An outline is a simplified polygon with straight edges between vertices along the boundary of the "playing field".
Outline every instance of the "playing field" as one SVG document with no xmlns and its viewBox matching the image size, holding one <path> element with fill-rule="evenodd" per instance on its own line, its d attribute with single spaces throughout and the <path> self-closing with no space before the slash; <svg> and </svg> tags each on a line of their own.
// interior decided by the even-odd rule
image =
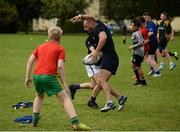
<svg viewBox="0 0 180 132">
<path fill-rule="evenodd" d="M 128 96 L 128 100 L 124 109 L 120 112 L 115 109 L 105 113 L 101 113 L 99 109 L 91 109 L 86 105 L 91 93 L 91 90 L 82 90 L 78 91 L 73 102 L 80 120 L 91 127 L 95 131 L 132 131 L 130 130 L 141 131 L 180 130 L 180 63 L 173 58 L 173 59 L 177 65 L 175 69 L 170 72 L 167 60 L 165 60 L 167 66 L 162 71 L 162 77 L 159 78 L 147 77 L 148 86 L 144 87 L 133 86 L 133 79 L 132 81 L 133 72 L 131 68 L 131 53 L 128 49 L 128 46 L 132 43 L 129 36 L 126 46 L 122 44 L 122 37 L 116 35 L 114 38 L 115 45 L 120 59 L 120 64 L 117 73 L 117 75 L 111 78 L 110 83 L 115 89 Z M 8 35 L 0 34 L 0 130 L 33 131 L 49 130 L 50 131 L 56 130 L 57 131 L 70 131 L 71 129 L 70 122 L 62 106 L 58 101 L 55 96 L 50 98 L 45 98 L 41 113 L 41 119 L 38 128 L 33 128 L 27 125 L 23 126 L 19 126 L 19 124 L 14 122 L 14 119 L 21 116 L 31 115 L 33 108 L 13 110 L 12 105 L 24 100 L 33 101 L 35 94 L 34 86 L 32 84 L 31 89 L 26 89 L 24 86 L 25 72 L 26 63 L 29 56 L 33 50 L 37 45 L 42 43 L 47 39 L 47 35 L 25 35 L 21 34 L 15 35 Z M 81 61 L 87 52 L 84 43 L 87 35 L 64 35 L 62 39 L 62 44 L 66 49 L 66 55 L 65 74 L 68 85 L 77 82 L 79 83 L 89 81 L 84 67 Z M 174 41 L 169 43 L 169 47 L 170 51 L 176 51 L 180 53 L 180 37 L 176 37 Z M 106 102 L 102 91 L 97 98 L 97 101 L 100 107 L 103 107 Z M 146 75 L 149 69 L 145 61 L 142 66 Z M 113 98 L 117 106 L 118 105 L 117 100 Z"/>
</svg>

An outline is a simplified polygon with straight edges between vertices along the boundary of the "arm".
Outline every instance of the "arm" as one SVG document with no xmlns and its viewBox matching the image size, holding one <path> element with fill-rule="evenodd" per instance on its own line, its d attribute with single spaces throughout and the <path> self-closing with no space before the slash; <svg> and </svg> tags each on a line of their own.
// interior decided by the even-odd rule
<svg viewBox="0 0 180 132">
<path fill-rule="evenodd" d="M 129 47 L 129 49 L 133 49 L 138 48 L 144 45 L 142 44 L 144 43 L 139 42 L 138 43 Z"/>
<path fill-rule="evenodd" d="M 101 50 L 105 44 L 107 39 L 107 36 L 105 32 L 103 31 L 99 33 L 99 40 L 97 48 L 93 51 L 92 50 L 91 56 L 92 54 L 92 58 L 96 59 L 98 54 Z"/>
<path fill-rule="evenodd" d="M 32 67 L 36 59 L 36 57 L 32 54 L 28 60 L 26 68 L 26 72 L 25 85 L 27 87 L 29 87 L 30 83 L 32 83 L 32 81 L 30 77 L 31 75 Z"/>
<path fill-rule="evenodd" d="M 86 19 L 93 16 L 85 15 L 78 14 L 80 15 L 74 16 L 74 17 L 70 19 L 73 23 L 75 23 L 80 20 L 82 19 Z"/>
<path fill-rule="evenodd" d="M 61 59 L 59 59 L 58 62 L 58 73 L 60 77 L 60 81 L 62 85 L 63 89 L 67 89 L 67 85 L 65 80 L 64 69 L 64 61 Z"/>
</svg>

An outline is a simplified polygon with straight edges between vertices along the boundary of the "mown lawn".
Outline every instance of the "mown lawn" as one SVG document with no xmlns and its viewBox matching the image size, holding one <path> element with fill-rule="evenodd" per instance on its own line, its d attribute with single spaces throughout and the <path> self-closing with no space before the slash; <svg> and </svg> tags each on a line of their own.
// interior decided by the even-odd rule
<svg viewBox="0 0 180 132">
<path fill-rule="evenodd" d="M 128 100 L 124 110 L 118 113 L 117 109 L 101 114 L 100 109 L 96 110 L 87 107 L 87 102 L 91 93 L 91 90 L 82 90 L 78 91 L 73 102 L 79 117 L 82 122 L 91 126 L 93 131 L 129 131 L 133 130 L 138 131 L 151 131 L 180 130 L 180 70 L 179 61 L 174 60 L 178 66 L 170 72 L 167 60 L 165 60 L 167 66 L 162 71 L 162 77 L 160 78 L 147 77 L 148 87 L 139 87 L 131 85 L 134 81 L 130 78 L 134 75 L 130 65 L 131 63 L 131 53 L 127 48 L 131 43 L 130 37 L 129 37 L 126 45 L 122 45 L 122 36 L 115 35 L 114 38 L 115 45 L 120 59 L 120 65 L 116 76 L 111 78 L 110 83 L 116 90 L 128 96 Z M 31 86 L 31 90 L 24 87 L 25 69 L 26 63 L 29 56 L 33 50 L 38 44 L 42 43 L 47 39 L 47 35 L 26 35 L 20 34 L 14 35 L 4 34 L 0 34 L 0 130 L 14 131 L 41 131 L 45 130 L 52 131 L 70 131 L 71 128 L 69 120 L 62 106 L 58 101 L 55 96 L 50 98 L 45 98 L 41 113 L 41 119 L 38 128 L 33 128 L 27 125 L 23 126 L 19 126 L 19 124 L 14 122 L 15 118 L 26 115 L 31 115 L 32 111 L 32 108 L 15 110 L 12 107 L 12 105 L 25 100 L 33 101 L 34 97 L 34 86 Z M 62 39 L 62 44 L 66 49 L 66 62 L 65 66 L 66 72 L 66 79 L 68 84 L 79 82 L 89 81 L 84 67 L 81 61 L 87 52 L 84 43 L 87 35 L 83 34 L 81 35 L 64 35 Z M 174 41 L 169 43 L 169 49 L 172 51 L 176 51 L 180 53 L 180 37 L 176 37 Z M 105 98 L 102 91 L 97 98 L 97 101 L 100 107 L 103 107 L 105 103 Z M 147 65 L 144 61 L 143 66 L 146 75 L 149 69 Z M 114 98 L 116 105 L 118 105 L 116 99 Z"/>
</svg>

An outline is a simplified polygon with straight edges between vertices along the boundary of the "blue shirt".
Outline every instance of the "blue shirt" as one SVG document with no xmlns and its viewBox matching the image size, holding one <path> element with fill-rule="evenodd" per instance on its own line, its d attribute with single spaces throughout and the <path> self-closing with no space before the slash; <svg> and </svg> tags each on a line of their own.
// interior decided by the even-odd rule
<svg viewBox="0 0 180 132">
<path fill-rule="evenodd" d="M 153 21 L 148 21 L 147 24 L 147 28 L 149 32 L 153 32 L 153 34 L 151 35 L 149 39 L 150 39 L 150 44 L 152 44 L 157 45 L 158 41 L 157 40 L 157 27 L 154 23 Z"/>
</svg>

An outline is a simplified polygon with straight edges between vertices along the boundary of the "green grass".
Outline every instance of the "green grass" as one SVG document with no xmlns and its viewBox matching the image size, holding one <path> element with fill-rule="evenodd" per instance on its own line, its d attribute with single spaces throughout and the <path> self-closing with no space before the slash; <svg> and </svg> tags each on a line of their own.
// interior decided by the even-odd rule
<svg viewBox="0 0 180 132">
<path fill-rule="evenodd" d="M 165 60 L 166 64 L 166 68 L 162 70 L 162 77 L 160 78 L 147 77 L 148 87 L 136 87 L 132 85 L 132 80 L 133 72 L 130 66 L 131 62 L 131 54 L 127 48 L 131 41 L 129 36 L 127 45 L 122 45 L 122 36 L 114 36 L 114 41 L 120 60 L 120 65 L 116 76 L 111 78 L 110 83 L 114 88 L 129 97 L 125 109 L 118 113 L 116 109 L 105 113 L 101 113 L 100 110 L 93 110 L 87 107 L 87 102 L 91 93 L 91 90 L 82 90 L 77 93 L 73 102 L 79 117 L 82 122 L 91 126 L 94 131 L 129 131 L 133 130 L 140 131 L 147 131 L 151 130 L 156 131 L 163 130 L 161 131 L 170 130 L 180 130 L 180 69 L 179 62 L 174 60 L 178 66 L 172 71 L 170 71 L 167 60 Z M 12 109 L 12 105 L 25 100 L 33 101 L 35 91 L 33 85 L 30 89 L 26 89 L 24 86 L 25 69 L 27 60 L 32 51 L 38 44 L 42 43 L 47 39 L 47 35 L 8 35 L 0 34 L 0 130 L 4 130 L 9 131 L 13 130 L 20 131 L 41 131 L 45 130 L 70 131 L 71 129 L 69 120 L 62 106 L 58 101 L 55 96 L 50 98 L 45 98 L 42 109 L 41 114 L 42 117 L 38 128 L 32 128 L 28 126 L 20 127 L 19 124 L 14 122 L 14 118 L 26 115 L 31 115 L 32 111 L 32 108 L 28 109 L 22 109 L 16 110 Z M 66 79 L 68 84 L 79 82 L 89 81 L 88 80 L 85 69 L 82 63 L 82 59 L 87 52 L 84 43 L 87 35 L 64 35 L 62 39 L 62 44 L 66 49 L 66 60 L 65 69 Z M 169 43 L 169 49 L 172 51 L 176 51 L 180 53 L 180 37 L 176 37 L 174 41 Z M 102 108 L 105 103 L 105 97 L 102 91 L 96 100 Z M 148 70 L 147 64 L 143 63 L 144 72 L 147 74 Z M 117 106 L 117 100 L 113 98 L 116 104 Z"/>
</svg>

